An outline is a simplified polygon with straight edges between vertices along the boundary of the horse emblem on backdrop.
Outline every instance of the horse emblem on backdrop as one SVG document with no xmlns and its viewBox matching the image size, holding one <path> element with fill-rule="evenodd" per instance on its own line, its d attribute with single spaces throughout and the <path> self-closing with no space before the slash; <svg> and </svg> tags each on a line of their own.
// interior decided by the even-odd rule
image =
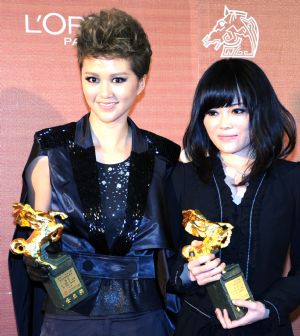
<svg viewBox="0 0 300 336">
<path fill-rule="evenodd" d="M 224 11 L 224 16 L 216 22 L 215 26 L 212 29 L 202 40 L 204 47 L 207 48 L 212 45 L 214 45 L 214 50 L 218 50 L 222 47 L 221 57 L 237 57 L 241 58 L 244 57 L 251 58 L 255 57 L 257 51 L 259 39 L 259 29 L 256 20 L 245 11 L 232 10 L 225 6 Z"/>
</svg>

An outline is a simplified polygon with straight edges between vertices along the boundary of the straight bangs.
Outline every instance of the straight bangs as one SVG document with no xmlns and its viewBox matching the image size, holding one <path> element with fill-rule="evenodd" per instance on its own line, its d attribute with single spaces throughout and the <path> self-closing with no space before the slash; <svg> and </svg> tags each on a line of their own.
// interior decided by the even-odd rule
<svg viewBox="0 0 300 336">
<path fill-rule="evenodd" d="M 222 90 L 223 91 L 218 91 L 218 89 L 209 90 L 205 91 L 202 97 L 201 110 L 203 114 L 204 114 L 211 109 L 216 108 L 227 107 L 238 104 L 240 105 L 243 104 L 245 105 L 245 99 L 241 94 L 236 84 L 233 88 L 233 86 Z"/>
<path fill-rule="evenodd" d="M 251 100 L 250 98 L 251 94 L 249 91 L 247 80 L 247 75 L 239 70 L 229 59 L 216 63 L 203 75 L 199 89 L 200 97 L 200 107 L 201 113 L 204 117 L 205 113 L 211 109 L 231 106 L 237 104 L 241 105 L 242 103 L 245 107 L 249 107 L 248 105 Z"/>
</svg>

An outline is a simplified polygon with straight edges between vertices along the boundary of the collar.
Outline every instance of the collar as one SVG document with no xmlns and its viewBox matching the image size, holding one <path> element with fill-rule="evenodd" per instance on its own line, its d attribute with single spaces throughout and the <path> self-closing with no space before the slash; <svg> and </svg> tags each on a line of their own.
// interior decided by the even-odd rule
<svg viewBox="0 0 300 336">
<path fill-rule="evenodd" d="M 82 148 L 86 149 L 94 146 L 93 144 L 92 137 L 91 128 L 89 120 L 90 113 L 88 113 L 79 120 L 76 124 L 74 143 Z M 133 121 L 132 119 L 128 117 L 127 121 L 132 133 L 132 151 L 138 153 L 144 152 L 148 150 L 148 144 L 143 136 L 141 131 Z"/>
</svg>

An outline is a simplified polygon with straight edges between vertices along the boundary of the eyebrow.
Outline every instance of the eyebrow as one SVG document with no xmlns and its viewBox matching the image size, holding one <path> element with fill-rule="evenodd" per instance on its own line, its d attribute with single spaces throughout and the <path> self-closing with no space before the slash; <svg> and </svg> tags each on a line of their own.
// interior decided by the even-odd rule
<svg viewBox="0 0 300 336">
<path fill-rule="evenodd" d="M 124 76 L 129 76 L 129 73 L 125 72 L 121 72 L 117 73 L 114 73 L 109 76 L 111 77 L 120 76 L 124 75 L 122 76 L 126 75 Z M 90 75 L 98 77 L 99 75 L 100 74 L 93 72 L 87 71 L 83 73 L 86 75 Z"/>
<path fill-rule="evenodd" d="M 237 106 L 246 108 L 246 107 L 243 103 L 241 104 L 234 104 L 227 106 L 229 107 L 233 107 Z"/>
<path fill-rule="evenodd" d="M 225 106 L 213 107 L 209 109 L 209 110 L 221 108 L 235 107 L 236 106 L 245 107 L 245 108 L 247 107 L 243 104 L 238 104 L 237 102 L 237 104 L 223 105 Z"/>
</svg>

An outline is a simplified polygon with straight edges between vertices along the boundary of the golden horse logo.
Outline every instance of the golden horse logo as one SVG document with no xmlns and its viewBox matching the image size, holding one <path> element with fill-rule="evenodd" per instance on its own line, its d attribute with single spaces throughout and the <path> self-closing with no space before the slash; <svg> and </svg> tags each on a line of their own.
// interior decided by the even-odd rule
<svg viewBox="0 0 300 336">
<path fill-rule="evenodd" d="M 214 50 L 219 50 L 222 46 L 222 52 L 221 56 L 226 58 L 231 57 L 248 57 L 246 58 L 255 57 L 258 48 L 259 36 L 259 29 L 256 20 L 246 12 L 237 10 L 230 9 L 225 5 L 223 17 L 218 20 L 212 29 L 202 40 L 204 47 L 214 46 Z"/>
</svg>

